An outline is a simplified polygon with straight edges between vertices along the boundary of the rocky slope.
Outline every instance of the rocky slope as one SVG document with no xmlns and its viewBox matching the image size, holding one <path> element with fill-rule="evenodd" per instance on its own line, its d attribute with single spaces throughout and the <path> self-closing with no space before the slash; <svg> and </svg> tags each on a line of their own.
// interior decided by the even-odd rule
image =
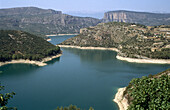
<svg viewBox="0 0 170 110">
<path fill-rule="evenodd" d="M 170 26 L 161 26 L 153 27 L 141 25 L 132 24 L 128 23 L 121 23 L 114 22 L 110 23 L 101 23 L 96 26 L 87 28 L 84 28 L 80 30 L 80 34 L 77 36 L 67 40 L 61 43 L 61 45 L 69 45 L 87 47 L 101 47 L 112 48 L 116 48 L 119 50 L 118 55 L 120 56 L 133 58 L 148 59 L 146 58 L 163 59 L 170 59 L 170 55 L 169 50 L 170 52 Z"/>
<path fill-rule="evenodd" d="M 79 33 L 80 28 L 88 27 L 89 26 L 93 26 L 99 23 L 101 21 L 98 19 L 87 17 L 77 17 L 64 14 L 63 15 L 61 11 L 57 11 L 49 9 L 42 9 L 34 7 L 24 7 L 22 8 L 16 8 L 4 9 L 0 9 L 0 29 L 10 29 L 21 30 L 29 32 L 36 34 L 41 34 L 45 35 L 48 34 L 52 34 L 65 33 L 63 34 L 70 33 Z"/>
<path fill-rule="evenodd" d="M 170 25 L 170 14 L 152 13 L 145 12 L 141 12 L 127 11 L 122 10 L 118 11 L 114 11 L 106 12 L 104 15 L 103 22 L 114 22 L 112 21 L 118 22 L 122 22 L 137 23 L 145 25 L 161 25 L 165 24 L 166 25 Z"/>
</svg>

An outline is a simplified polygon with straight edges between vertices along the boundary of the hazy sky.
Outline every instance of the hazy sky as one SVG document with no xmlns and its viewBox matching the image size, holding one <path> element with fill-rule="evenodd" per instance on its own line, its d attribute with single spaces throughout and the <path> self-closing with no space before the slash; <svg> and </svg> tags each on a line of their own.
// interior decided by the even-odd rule
<svg viewBox="0 0 170 110">
<path fill-rule="evenodd" d="M 170 13 L 170 0 L 0 0 L 0 6 L 1 10 L 3 8 L 22 7 L 33 6 L 48 9 L 53 9 L 57 10 L 62 11 L 65 13 L 73 12 L 90 13 L 104 12 L 108 11 L 117 10 L 126 10 L 137 11 L 156 12 L 166 12 Z"/>
</svg>

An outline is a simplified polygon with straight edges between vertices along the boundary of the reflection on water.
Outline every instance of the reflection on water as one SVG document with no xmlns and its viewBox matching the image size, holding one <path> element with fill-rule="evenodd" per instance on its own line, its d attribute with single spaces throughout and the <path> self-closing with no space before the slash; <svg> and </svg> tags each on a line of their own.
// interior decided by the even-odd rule
<svg viewBox="0 0 170 110">
<path fill-rule="evenodd" d="M 71 48 L 61 48 L 64 50 L 65 52 L 65 50 L 78 56 L 79 58 L 80 56 L 81 61 L 86 62 L 94 62 L 96 63 L 108 60 L 115 59 L 116 53 L 117 52 L 106 50 L 108 51 L 102 50 L 86 50 Z"/>
<path fill-rule="evenodd" d="M 0 71 L 2 71 L 2 74 L 1 72 L 0 77 L 3 76 L 7 75 L 8 76 L 13 75 L 17 76 L 15 75 L 23 75 L 23 73 L 30 73 L 35 70 L 39 68 L 38 66 L 30 64 L 7 64 L 9 65 L 5 65 L 0 67 Z"/>
<path fill-rule="evenodd" d="M 40 68 L 43 68 L 36 65 L 28 64 L 9 64 L 7 65 L 1 66 L 0 69 L 0 76 L 9 75 L 7 76 L 12 75 L 16 75 L 14 76 L 19 75 L 23 75 L 23 73 L 26 74 L 27 73 L 31 73 L 31 72 L 36 70 Z M 57 58 L 56 58 L 50 61 L 46 62 L 48 65 L 53 65 L 55 63 L 60 61 L 60 57 L 59 57 Z"/>
<path fill-rule="evenodd" d="M 56 58 L 50 61 L 46 62 L 48 65 L 51 65 L 55 63 L 60 61 L 60 57 L 59 57 L 57 58 Z"/>
<path fill-rule="evenodd" d="M 75 55 L 80 58 L 81 61 L 83 65 L 88 67 L 91 68 L 93 67 L 97 71 L 108 73 L 112 73 L 110 74 L 117 73 L 126 73 L 137 74 L 141 75 L 139 77 L 142 75 L 154 74 L 161 72 L 160 69 L 160 67 L 164 69 L 165 70 L 169 67 L 170 67 L 169 65 L 155 64 L 148 64 L 132 63 L 124 61 L 118 60 L 116 58 L 117 53 L 113 51 L 107 50 L 85 50 L 73 48 L 62 48 L 63 51 L 66 51 L 71 53 Z M 118 69 L 121 67 L 123 69 Z"/>
</svg>

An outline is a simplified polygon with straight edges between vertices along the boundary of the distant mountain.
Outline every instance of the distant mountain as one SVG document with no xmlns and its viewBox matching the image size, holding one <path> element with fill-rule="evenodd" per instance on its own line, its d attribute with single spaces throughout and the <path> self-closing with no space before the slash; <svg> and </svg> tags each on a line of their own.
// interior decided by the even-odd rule
<svg viewBox="0 0 170 110">
<path fill-rule="evenodd" d="M 57 11 L 50 9 L 42 9 L 34 7 L 23 7 L 21 8 L 16 8 L 4 9 L 0 9 L 0 29 L 12 29 L 25 31 L 30 32 L 36 34 L 41 34 L 45 35 L 47 34 L 51 34 L 66 33 L 79 33 L 80 28 L 82 28 L 96 25 L 101 21 L 98 19 L 87 17 L 77 17 L 65 14 L 61 14 L 63 13 L 61 11 Z"/>
<path fill-rule="evenodd" d="M 19 8 L 15 8 L 3 9 L 0 10 L 0 16 L 16 15 L 35 15 L 50 14 L 62 14 L 62 12 L 60 11 L 56 11 L 51 9 L 47 9 L 47 10 L 34 7 L 23 7 Z"/>
<path fill-rule="evenodd" d="M 166 25 L 170 25 L 170 14 L 149 13 L 145 12 L 122 11 L 114 11 L 106 12 L 103 19 L 100 19 L 88 17 L 80 17 L 64 14 L 60 11 L 56 11 L 51 9 L 43 9 L 35 7 L 23 7 L 19 8 L 0 9 L 0 29 L 16 30 L 20 30 L 32 33 L 37 35 L 58 34 L 79 33 L 80 29 L 83 28 L 97 25 L 98 23 L 105 22 L 114 22 L 112 21 L 121 22 L 126 22 L 137 23 L 147 25 L 160 25 L 164 24 Z"/>
<path fill-rule="evenodd" d="M 114 22 L 112 21 L 118 22 L 122 22 L 137 23 L 145 25 L 153 26 L 158 25 L 170 25 L 170 12 L 169 14 L 157 13 L 142 12 L 128 11 L 122 10 L 118 10 L 120 11 L 110 11 L 105 13 L 103 18 L 103 22 Z"/>
</svg>

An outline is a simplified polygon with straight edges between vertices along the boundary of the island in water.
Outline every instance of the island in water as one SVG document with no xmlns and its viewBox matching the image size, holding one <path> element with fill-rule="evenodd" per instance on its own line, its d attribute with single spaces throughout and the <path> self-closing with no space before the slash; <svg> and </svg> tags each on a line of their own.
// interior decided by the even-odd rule
<svg viewBox="0 0 170 110">
<path fill-rule="evenodd" d="M 84 49 L 98 49 L 102 48 L 108 49 L 115 50 L 118 52 L 117 59 L 124 60 L 129 62 L 144 63 L 155 63 L 166 64 L 170 64 L 170 26 L 168 25 L 152 26 L 147 26 L 139 24 L 131 23 L 111 22 L 109 23 L 101 23 L 96 26 L 80 29 L 80 34 L 75 37 L 68 39 L 58 45 L 61 47 L 68 47 Z"/>
<path fill-rule="evenodd" d="M 42 38 L 31 34 L 26 32 L 13 30 L 0 30 L 0 42 L 1 40 L 0 47 L 0 66 L 7 64 L 16 63 L 27 63 L 34 64 L 40 66 L 45 66 L 47 61 L 51 60 L 60 56 L 61 56 L 61 52 L 60 47 L 54 45 L 48 42 Z"/>
</svg>

